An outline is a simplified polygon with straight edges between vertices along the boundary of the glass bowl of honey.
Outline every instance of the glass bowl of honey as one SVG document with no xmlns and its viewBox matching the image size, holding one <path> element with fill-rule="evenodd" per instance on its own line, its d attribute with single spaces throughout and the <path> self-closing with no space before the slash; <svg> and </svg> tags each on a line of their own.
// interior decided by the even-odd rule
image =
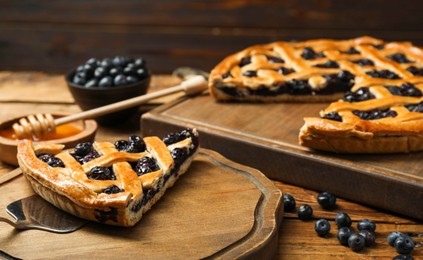
<svg viewBox="0 0 423 260">
<path fill-rule="evenodd" d="M 42 137 L 34 137 L 31 139 L 35 142 L 44 142 L 48 143 L 61 144 L 65 145 L 65 148 L 73 148 L 77 143 L 86 142 L 93 142 L 98 126 L 96 120 L 78 120 L 76 121 L 56 126 L 55 131 Z M 13 124 L 19 121 L 23 117 L 14 118 L 0 123 L 0 160 L 10 165 L 18 166 L 16 155 L 17 155 L 17 146 L 22 140 L 17 138 L 12 127 Z M 53 114 L 53 118 L 59 118 L 66 115 L 61 114 Z"/>
</svg>

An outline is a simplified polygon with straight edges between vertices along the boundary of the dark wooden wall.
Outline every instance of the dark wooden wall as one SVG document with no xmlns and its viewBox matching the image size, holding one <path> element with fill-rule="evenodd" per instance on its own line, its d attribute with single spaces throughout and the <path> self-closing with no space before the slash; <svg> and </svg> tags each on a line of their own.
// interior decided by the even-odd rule
<svg viewBox="0 0 423 260">
<path fill-rule="evenodd" d="M 50 72 L 63 73 L 91 57 L 99 58 L 116 55 L 140 56 L 146 59 L 154 73 L 169 73 L 178 66 L 191 66 L 209 70 L 225 56 L 250 45 L 280 40 L 301 40 L 320 37 L 345 38 L 368 35 L 389 40 L 410 41 L 423 47 L 423 20 L 421 16 L 423 1 L 413 0 L 283 0 L 276 1 L 244 0 L 209 1 L 169 0 L 122 0 L 118 1 L 104 0 L 22 0 L 16 1 L 0 0 L 0 70 L 38 70 Z"/>
</svg>

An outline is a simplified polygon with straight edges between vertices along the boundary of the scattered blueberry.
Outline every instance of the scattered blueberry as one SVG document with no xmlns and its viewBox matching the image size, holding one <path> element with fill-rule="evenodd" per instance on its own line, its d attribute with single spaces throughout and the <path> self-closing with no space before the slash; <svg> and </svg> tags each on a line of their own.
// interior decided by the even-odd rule
<svg viewBox="0 0 423 260">
<path fill-rule="evenodd" d="M 321 207 L 328 210 L 334 208 L 336 204 L 336 196 L 329 192 L 322 192 L 318 194 L 317 199 L 318 202 Z"/>
<path fill-rule="evenodd" d="M 313 213 L 313 209 L 307 204 L 303 204 L 298 208 L 297 212 L 299 219 L 304 220 L 308 220 L 312 218 Z"/>
<path fill-rule="evenodd" d="M 353 251 L 357 252 L 363 250 L 365 247 L 365 241 L 364 237 L 358 234 L 354 233 L 352 234 L 351 234 L 348 240 L 348 245 Z"/>
<path fill-rule="evenodd" d="M 403 254 L 409 254 L 413 251 L 415 244 L 412 238 L 407 235 L 404 236 L 400 236 L 396 239 L 394 243 L 394 247 L 398 253 Z"/>
<path fill-rule="evenodd" d="M 318 235 L 323 237 L 330 233 L 330 229 L 331 227 L 329 221 L 325 219 L 320 219 L 315 222 L 315 230 Z"/>
<path fill-rule="evenodd" d="M 348 227 L 342 227 L 338 230 L 337 234 L 337 238 L 340 244 L 347 246 L 348 246 L 348 240 L 351 235 L 355 233 Z"/>
<path fill-rule="evenodd" d="M 368 230 L 360 230 L 358 234 L 364 237 L 365 241 L 365 246 L 372 246 L 375 242 L 376 237 L 374 233 Z"/>
<path fill-rule="evenodd" d="M 359 221 L 358 221 L 357 225 L 357 229 L 360 230 L 367 230 L 373 232 L 375 232 L 376 228 L 376 225 L 374 221 L 367 219 L 363 219 Z"/>
<path fill-rule="evenodd" d="M 335 218 L 335 222 L 338 228 L 345 227 L 350 227 L 352 223 L 351 219 L 347 213 L 343 212 L 339 212 L 336 216 Z"/>
<path fill-rule="evenodd" d="M 394 246 L 394 244 L 397 238 L 401 236 L 407 236 L 401 232 L 395 231 L 393 232 L 391 232 L 387 237 L 387 241 L 390 246 Z"/>
<path fill-rule="evenodd" d="M 296 206 L 296 202 L 293 196 L 289 194 L 285 193 L 283 195 L 284 207 L 284 211 L 291 211 L 295 210 Z"/>
</svg>

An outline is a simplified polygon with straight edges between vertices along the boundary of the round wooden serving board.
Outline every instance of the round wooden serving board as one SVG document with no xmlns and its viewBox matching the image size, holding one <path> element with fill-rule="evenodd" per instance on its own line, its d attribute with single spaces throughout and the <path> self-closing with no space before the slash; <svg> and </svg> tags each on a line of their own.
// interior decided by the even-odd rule
<svg viewBox="0 0 423 260">
<path fill-rule="evenodd" d="M 97 259 L 183 259 L 252 257 L 271 258 L 277 249 L 278 230 L 283 216 L 282 192 L 259 171 L 233 162 L 210 150 L 201 149 L 200 153 L 193 162 L 188 172 L 179 179 L 141 220 L 137 225 L 131 228 L 114 227 L 91 222 L 75 232 L 67 234 L 57 234 L 35 230 L 17 231 L 7 224 L 0 222 L 0 250 L 21 259 L 80 259 L 84 258 Z M 34 194 L 24 175 L 13 180 L 0 186 L 2 196 L 0 206 L 3 210 L 10 202 Z M 5 211 L 1 210 L 0 215 L 10 218 Z"/>
</svg>

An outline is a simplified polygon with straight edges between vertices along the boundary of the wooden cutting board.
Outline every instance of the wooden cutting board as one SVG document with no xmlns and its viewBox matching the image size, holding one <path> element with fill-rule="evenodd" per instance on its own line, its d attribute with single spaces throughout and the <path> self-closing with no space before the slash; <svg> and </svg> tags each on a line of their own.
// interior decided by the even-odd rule
<svg viewBox="0 0 423 260">
<path fill-rule="evenodd" d="M 180 178 L 153 207 L 136 226 L 129 228 L 115 227 L 91 222 L 75 232 L 67 234 L 57 234 L 35 230 L 17 231 L 7 224 L 0 222 L 0 250 L 19 258 L 28 259 L 157 259 L 180 259 L 223 258 L 230 259 L 242 257 L 263 258 L 272 258 L 277 248 L 278 231 L 283 215 L 283 204 L 281 200 L 281 191 L 259 171 L 230 161 L 210 150 L 201 149 L 199 154 L 193 162 L 188 172 Z M 33 194 L 32 189 L 23 175 L 1 186 L 2 197 L 0 207 L 5 208 L 9 203 Z M 0 216 L 7 216 L 6 211 L 1 211 Z"/>
<path fill-rule="evenodd" d="M 235 161 L 258 169 L 270 178 L 320 191 L 329 191 L 341 197 L 394 212 L 411 217 L 423 220 L 423 153 L 376 155 L 346 155 L 313 151 L 298 145 L 298 136 L 299 130 L 303 124 L 303 118 L 307 116 L 318 116 L 318 112 L 329 105 L 324 103 L 296 104 L 281 103 L 275 104 L 229 103 L 217 103 L 208 94 L 196 97 L 179 99 L 172 103 L 161 106 L 142 116 L 141 127 L 143 134 L 148 136 L 154 133 L 163 135 L 171 129 L 178 129 L 188 127 L 194 127 L 198 129 L 201 135 L 202 146 L 217 151 L 228 158 Z"/>
</svg>

